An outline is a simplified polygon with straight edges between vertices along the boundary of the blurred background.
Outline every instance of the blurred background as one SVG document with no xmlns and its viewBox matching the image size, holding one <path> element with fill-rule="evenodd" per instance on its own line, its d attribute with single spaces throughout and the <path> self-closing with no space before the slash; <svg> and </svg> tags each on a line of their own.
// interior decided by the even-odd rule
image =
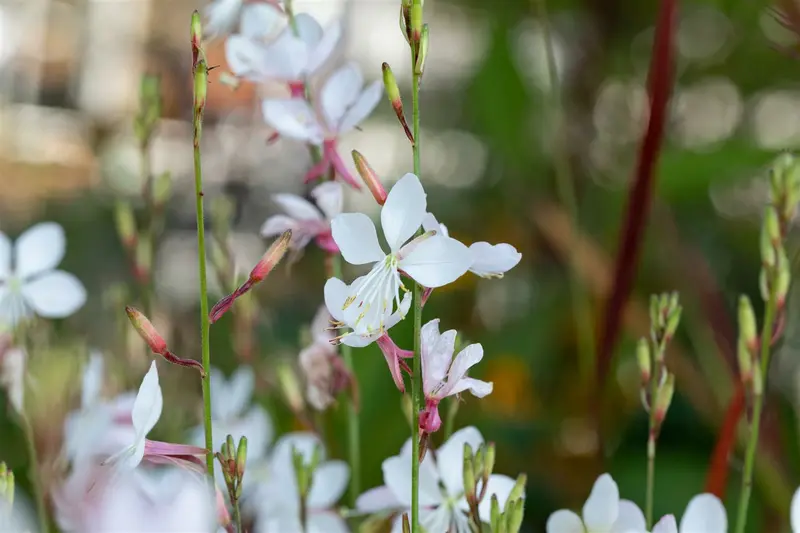
<svg viewBox="0 0 800 533">
<path fill-rule="evenodd" d="M 664 143 L 657 166 L 657 185 L 632 296 L 624 310 L 622 335 L 600 391 L 593 353 L 611 286 L 624 209 L 647 116 L 646 83 L 658 3 L 629 0 L 549 0 L 548 4 L 567 127 L 564 141 L 556 132 L 542 28 L 535 6 L 527 0 L 426 0 L 425 11 L 432 37 L 422 90 L 422 168 L 430 207 L 460 241 L 509 242 L 524 254 L 522 262 L 499 282 L 468 276 L 434 294 L 424 314 L 484 345 L 486 356 L 474 376 L 494 382 L 494 393 L 480 402 L 466 396 L 456 416 L 456 428 L 474 423 L 498 448 L 497 472 L 528 474 L 527 531 L 543 531 L 548 514 L 562 507 L 580 509 L 598 473 L 611 472 L 625 497 L 644 505 L 647 419 L 640 402 L 640 378 L 633 353 L 636 339 L 647 334 L 650 293 L 680 290 L 684 319 L 666 361 L 676 375 L 677 393 L 661 435 L 656 468 L 656 515 L 682 513 L 690 497 L 704 490 L 712 453 L 735 387 L 735 308 L 739 293 L 750 294 L 760 315 L 758 230 L 767 191 L 766 168 L 780 152 L 800 145 L 800 68 L 791 51 L 797 36 L 778 22 L 766 2 L 682 1 L 676 37 L 676 76 Z M 111 370 L 108 392 L 136 388 L 150 360 L 124 315 L 124 306 L 148 300 L 152 317 L 177 354 L 199 359 L 197 276 L 192 156 L 189 18 L 205 2 L 183 0 L 0 0 L 0 230 L 14 238 L 36 221 L 57 220 L 67 231 L 67 255 L 60 268 L 76 274 L 88 288 L 88 302 L 74 317 L 37 325 L 31 368 L 38 392 L 29 399 L 44 483 L 51 485 L 64 474 L 58 457 L 63 416 L 79 404 L 80 372 L 90 350 L 102 351 Z M 263 90 L 243 82 L 235 91 L 225 80 L 224 41 L 214 41 L 206 49 L 212 70 L 203 142 L 206 205 L 226 205 L 234 265 L 246 272 L 266 249 L 258 231 L 265 219 L 278 211 L 269 196 L 277 192 L 305 193 L 301 178 L 311 162 L 305 146 L 287 139 L 267 144 L 271 132 L 262 122 L 258 100 Z M 227 373 L 244 361 L 257 369 L 257 398 L 269 407 L 280 433 L 305 427 L 283 403 L 274 369 L 281 360 L 294 365 L 322 296 L 325 254 L 311 246 L 296 263 L 281 266 L 258 290 L 260 303 L 245 334 L 231 315 L 212 327 L 212 361 Z M 790 297 L 785 336 L 773 364 L 749 531 L 787 531 L 788 502 L 800 481 L 798 434 L 798 298 Z M 163 232 L 156 241 L 148 278 L 153 294 L 145 295 L 115 226 L 114 211 L 122 201 L 141 211 L 142 159 L 132 123 L 139 107 L 139 79 L 145 73 L 161 75 L 163 114 L 150 150 L 153 175 L 170 172 L 173 193 L 163 208 Z M 398 0 L 296 0 L 295 12 L 311 12 L 324 25 L 340 16 L 346 22 L 345 43 L 337 60 L 356 59 L 369 81 L 379 77 L 381 62 L 389 62 L 407 95 L 410 82 L 407 46 L 398 30 Z M 408 433 L 401 402 L 376 346 L 355 352 L 362 405 L 364 488 L 382 484 L 381 460 L 398 452 Z M 341 142 L 340 154 L 357 148 L 389 184 L 411 169 L 411 151 L 389 105 L 383 101 L 374 114 Z M 179 441 L 200 418 L 197 376 L 176 366 L 160 365 L 166 406 L 153 438 Z M 20 431 L 4 404 L 0 410 L 0 457 L 21 474 L 28 461 Z M 554 152 L 566 148 L 577 197 L 577 226 L 557 193 Z M 322 416 L 331 456 L 346 458 L 342 407 Z M 741 453 L 727 460 L 729 516 L 738 500 Z M 370 195 L 348 192 L 346 210 L 379 213 Z M 570 291 L 570 254 L 582 295 L 577 309 Z M 396 327 L 398 345 L 411 347 L 410 322 Z M 588 328 L 574 326 L 579 311 L 588 313 Z M 210 276 L 214 299 L 227 289 Z"/>
</svg>

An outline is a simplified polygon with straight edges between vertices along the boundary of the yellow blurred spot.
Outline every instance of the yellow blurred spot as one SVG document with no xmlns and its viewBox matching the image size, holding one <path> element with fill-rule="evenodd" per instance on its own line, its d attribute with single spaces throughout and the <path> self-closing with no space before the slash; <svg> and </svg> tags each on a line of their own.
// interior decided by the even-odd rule
<svg viewBox="0 0 800 533">
<path fill-rule="evenodd" d="M 535 415 L 535 400 L 532 377 L 529 369 L 522 359 L 516 355 L 506 355 L 492 358 L 487 365 L 487 369 L 483 379 L 493 382 L 494 388 L 492 393 L 481 401 L 481 406 L 490 413 L 512 418 L 528 420 Z"/>
</svg>

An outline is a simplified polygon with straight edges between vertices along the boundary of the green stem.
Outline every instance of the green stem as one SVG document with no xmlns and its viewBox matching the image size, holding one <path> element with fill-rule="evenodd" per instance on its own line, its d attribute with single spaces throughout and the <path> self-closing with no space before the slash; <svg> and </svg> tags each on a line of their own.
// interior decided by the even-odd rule
<svg viewBox="0 0 800 533">
<path fill-rule="evenodd" d="M 208 474 L 214 482 L 214 465 L 210 381 L 210 328 L 208 302 L 206 256 L 202 178 L 201 156 L 199 139 L 200 135 L 202 117 L 196 115 L 194 122 L 194 165 L 196 204 L 198 251 L 198 264 L 200 291 L 201 334 L 202 362 L 205 376 L 202 380 L 202 390 L 204 410 L 204 421 L 205 447 L 208 451 L 206 458 Z"/>
<path fill-rule="evenodd" d="M 236 528 L 237 533 L 244 533 L 244 528 L 243 530 L 242 524 L 240 508 L 238 498 L 232 498 L 233 513 L 234 517 L 234 521 Z"/>
<path fill-rule="evenodd" d="M 32 427 L 26 415 L 20 413 L 20 422 L 24 432 L 29 463 L 29 476 L 36 508 L 37 517 L 41 532 L 49 531 L 47 515 L 44 499 L 44 495 L 41 483 L 38 465 L 38 453 L 36 449 Z"/>
<path fill-rule="evenodd" d="M 558 194 L 567 211 L 573 230 L 577 234 L 578 222 L 578 206 L 575 188 L 570 166 L 563 107 L 555 54 L 546 4 L 546 0 L 536 0 L 541 21 L 543 36 L 547 59 L 547 65 L 550 87 L 551 110 L 555 118 L 554 137 L 554 162 Z M 578 247 L 575 243 L 569 250 L 570 288 L 575 325 L 578 340 L 579 370 L 585 384 L 594 383 L 595 360 L 593 327 L 589 299 L 579 275 L 577 251 Z"/>
<path fill-rule="evenodd" d="M 649 416 L 647 450 L 647 466 L 646 489 L 645 518 L 648 530 L 652 528 L 653 522 L 653 511 L 656 449 L 657 437 L 656 402 L 657 394 L 662 371 L 662 365 L 658 362 L 660 346 L 654 343 L 651 349 L 652 365 L 652 372 L 650 377 L 648 398 Z"/>
<path fill-rule="evenodd" d="M 760 429 L 760 421 L 764 404 L 763 390 L 769 366 L 770 348 L 777 308 L 775 289 L 772 288 L 766 306 L 765 316 L 760 339 L 761 344 L 760 357 L 761 384 L 755 388 L 753 402 L 752 420 L 749 437 L 747 443 L 740 496 L 737 514 L 735 533 L 744 533 L 747 521 L 747 516 L 752 487 L 753 473 Z"/>
</svg>

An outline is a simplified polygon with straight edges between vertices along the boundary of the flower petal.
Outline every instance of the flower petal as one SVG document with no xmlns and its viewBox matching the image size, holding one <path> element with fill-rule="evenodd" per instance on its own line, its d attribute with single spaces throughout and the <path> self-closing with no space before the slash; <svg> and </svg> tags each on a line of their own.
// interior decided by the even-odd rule
<svg viewBox="0 0 800 533">
<path fill-rule="evenodd" d="M 800 487 L 795 492 L 791 501 L 790 512 L 790 520 L 793 533 L 800 533 Z"/>
<path fill-rule="evenodd" d="M 253 81 L 259 81 L 264 77 L 266 48 L 262 45 L 249 38 L 242 35 L 231 35 L 226 39 L 225 46 L 226 61 L 229 69 L 235 75 Z"/>
<path fill-rule="evenodd" d="M 316 47 L 321 40 L 323 35 L 323 29 L 317 20 L 311 15 L 307 13 L 300 13 L 295 16 L 295 25 L 297 33 L 302 41 L 308 47 Z M 293 28 L 286 28 L 291 32 Z"/>
<path fill-rule="evenodd" d="M 293 448 L 301 453 L 305 461 L 309 461 L 312 457 L 316 447 L 319 446 L 320 450 L 320 459 L 324 461 L 325 455 L 325 450 L 319 438 L 314 434 L 307 432 L 293 432 L 283 436 L 276 442 L 271 455 L 271 462 L 273 466 L 292 466 Z"/>
<path fill-rule="evenodd" d="M 409 173 L 403 176 L 390 190 L 385 203 L 381 211 L 381 223 L 386 240 L 392 251 L 398 251 L 403 244 L 412 237 L 419 228 L 426 213 L 426 194 L 417 176 Z"/>
<path fill-rule="evenodd" d="M 265 39 L 271 36 L 279 27 L 283 19 L 282 13 L 273 5 L 268 2 L 245 4 L 242 8 L 240 28 L 240 33 L 244 36 L 251 39 Z"/>
<path fill-rule="evenodd" d="M 496 495 L 500 509 L 504 508 L 507 500 L 517 481 L 508 476 L 496 474 L 492 474 L 487 483 L 486 493 L 483 499 L 479 505 L 479 516 L 483 522 L 490 522 L 491 516 L 491 500 L 493 495 Z"/>
<path fill-rule="evenodd" d="M 633 501 L 622 499 L 619 503 L 619 514 L 611 531 L 622 533 L 630 531 L 646 531 L 646 523 L 644 515 L 640 508 Z"/>
<path fill-rule="evenodd" d="M 23 284 L 21 290 L 26 301 L 33 309 L 37 315 L 46 318 L 63 318 L 71 315 L 84 305 L 86 298 L 86 291 L 83 285 L 74 275 L 61 271 L 52 271 Z"/>
<path fill-rule="evenodd" d="M 377 233 L 374 225 L 368 216 L 362 213 L 346 213 L 336 216 L 331 222 L 332 236 L 340 250 L 344 259 L 350 264 L 359 265 L 381 261 L 385 255 L 378 242 Z"/>
<path fill-rule="evenodd" d="M 290 217 L 283 215 L 275 215 L 270 217 L 265 221 L 260 230 L 260 234 L 264 237 L 270 237 L 281 234 L 290 229 L 294 229 L 296 222 Z"/>
<path fill-rule="evenodd" d="M 455 330 L 450 330 L 444 333 L 448 336 L 443 343 L 440 339 L 444 336 L 439 334 L 439 319 L 433 319 L 421 328 L 421 358 L 423 378 L 423 388 L 426 395 L 430 394 L 434 388 L 442 383 L 452 360 L 455 341 Z M 449 354 L 446 350 L 449 345 Z"/>
<path fill-rule="evenodd" d="M 384 485 L 366 491 L 359 496 L 356 501 L 356 509 L 361 512 L 370 514 L 398 509 L 402 507 L 400 503 L 388 486 Z"/>
<path fill-rule="evenodd" d="M 341 21 L 337 20 L 330 24 L 324 31 L 320 39 L 317 40 L 316 44 L 310 51 L 306 70 L 309 75 L 314 73 L 323 65 L 328 61 L 339 43 L 342 35 L 342 26 Z M 299 15 L 295 18 L 299 19 L 301 15 Z"/>
<path fill-rule="evenodd" d="M 482 435 L 475 427 L 469 426 L 456 431 L 439 449 L 437 455 L 438 470 L 448 495 L 452 497 L 463 493 L 463 477 L 464 445 L 468 442 L 475 452 L 484 441 Z"/>
<path fill-rule="evenodd" d="M 342 321 L 344 313 L 342 309 L 349 293 L 349 288 L 347 284 L 338 278 L 329 278 L 324 287 L 324 299 L 326 307 L 333 318 L 338 321 Z"/>
<path fill-rule="evenodd" d="M 666 515 L 655 524 L 653 528 L 652 533 L 678 533 L 678 529 L 676 525 L 676 521 L 674 515 Z M 702 530 L 691 529 L 686 531 L 688 533 L 697 531 L 701 531 L 704 533 L 711 533 L 710 531 Z"/>
<path fill-rule="evenodd" d="M 310 509 L 328 509 L 333 507 L 335 503 L 339 500 L 345 491 L 349 480 L 350 472 L 347 463 L 338 460 L 334 460 L 320 464 L 314 472 L 313 478 L 308 498 L 308 505 Z"/>
<path fill-rule="evenodd" d="M 85 409 L 95 403 L 99 398 L 103 383 L 104 365 L 102 356 L 97 352 L 91 352 L 88 363 L 84 367 L 82 378 L 81 401 L 81 407 Z"/>
<path fill-rule="evenodd" d="M 350 533 L 350 529 L 342 517 L 335 512 L 332 511 L 328 512 L 318 512 L 311 514 L 308 518 L 307 529 L 307 533 Z"/>
<path fill-rule="evenodd" d="M 212 2 L 205 8 L 204 13 L 206 18 L 205 31 L 206 35 L 210 37 L 215 37 L 230 33 L 234 28 L 239 18 L 239 12 L 243 0 L 217 0 Z"/>
<path fill-rule="evenodd" d="M 349 62 L 342 67 L 335 71 L 326 81 L 321 91 L 321 106 L 328 128 L 339 133 L 339 127 L 347 111 L 357 100 L 364 83 L 361 71 L 356 62 Z"/>
<path fill-rule="evenodd" d="M 446 237 L 434 236 L 420 242 L 400 261 L 398 266 L 417 282 L 428 288 L 440 287 L 454 281 L 464 274 L 469 269 L 472 260 L 468 248 L 460 242 L 454 239 Z"/>
<path fill-rule="evenodd" d="M 619 493 L 617 484 L 609 474 L 603 474 L 596 479 L 591 492 L 583 507 L 583 520 L 588 530 L 609 531 L 618 517 L 619 509 Z"/>
<path fill-rule="evenodd" d="M 548 519 L 546 525 L 546 533 L 584 533 L 585 531 L 581 518 L 575 513 L 569 510 L 562 509 L 551 514 Z"/>
<path fill-rule="evenodd" d="M 307 102 L 298 98 L 290 99 L 267 99 L 262 102 L 262 109 L 264 118 L 267 124 L 276 130 L 282 136 L 313 144 L 321 144 L 324 139 L 323 130 L 316 117 L 313 110 Z"/>
<path fill-rule="evenodd" d="M 149 370 L 143 379 L 138 391 L 131 415 L 132 420 L 132 424 L 136 432 L 137 444 L 140 440 L 143 447 L 146 435 L 152 430 L 160 417 L 163 406 L 163 398 L 156 365 L 154 360 Z"/>
<path fill-rule="evenodd" d="M 471 245 L 469 249 L 473 262 L 469 270 L 482 277 L 499 277 L 518 264 L 522 256 L 514 247 L 508 244 L 504 243 L 493 245 L 486 242 L 478 242 Z"/>
<path fill-rule="evenodd" d="M 228 414 L 233 417 L 241 415 L 245 409 L 249 404 L 252 397 L 255 381 L 254 373 L 252 368 L 248 366 L 240 366 L 230 377 L 228 381 L 228 396 L 223 399 L 228 408 Z"/>
<path fill-rule="evenodd" d="M 4 233 L 0 232 L 0 283 L 11 275 L 12 269 L 12 246 L 10 240 Z"/>
<path fill-rule="evenodd" d="M 382 468 L 385 483 L 403 507 L 409 507 L 411 503 L 411 471 L 410 467 L 411 457 L 409 453 L 391 457 L 383 461 Z M 419 501 L 420 505 L 431 506 L 442 503 L 442 497 L 438 487 L 436 477 L 431 472 L 430 465 L 426 470 L 423 466 L 429 459 L 429 453 L 420 468 L 420 482 Z"/>
<path fill-rule="evenodd" d="M 435 231 L 438 235 L 448 237 L 449 233 L 445 225 L 438 222 L 434 215 L 431 213 L 426 213 L 422 224 L 424 231 L 428 232 L 431 231 Z"/>
<path fill-rule="evenodd" d="M 727 515 L 724 507 L 718 498 L 711 494 L 706 493 L 698 495 L 691 499 L 681 519 L 679 530 L 683 533 L 688 533 L 696 531 L 702 531 L 705 533 L 725 533 L 727 530 Z"/>
<path fill-rule="evenodd" d="M 397 310 L 385 321 L 385 329 L 388 330 L 401 321 L 409 312 L 412 301 L 412 296 L 411 292 L 406 292 L 403 296 L 398 310 Z"/>
<path fill-rule="evenodd" d="M 340 122 L 338 130 L 340 134 L 345 133 L 353 129 L 357 126 L 371 114 L 380 101 L 383 94 L 383 83 L 380 81 L 375 81 L 362 90 L 357 98 L 348 109 Z"/>
<path fill-rule="evenodd" d="M 319 208 L 324 214 L 327 219 L 332 219 L 342 212 L 343 200 L 343 188 L 341 182 L 332 181 L 321 183 L 310 192 L 310 194 Z"/>
<path fill-rule="evenodd" d="M 281 207 L 287 215 L 296 220 L 304 220 L 321 221 L 323 218 L 319 209 L 304 198 L 297 195 L 285 193 L 279 193 L 272 196 L 273 201 Z"/>
<path fill-rule="evenodd" d="M 52 222 L 46 222 L 34 225 L 23 233 L 17 240 L 15 244 L 15 273 L 22 280 L 55 268 L 64 257 L 66 244 L 64 230 L 59 224 Z"/>
</svg>

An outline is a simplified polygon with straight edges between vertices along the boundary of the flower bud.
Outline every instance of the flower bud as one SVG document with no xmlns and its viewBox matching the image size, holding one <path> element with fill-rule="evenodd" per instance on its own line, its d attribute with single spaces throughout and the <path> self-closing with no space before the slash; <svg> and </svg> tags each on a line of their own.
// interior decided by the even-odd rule
<svg viewBox="0 0 800 533">
<path fill-rule="evenodd" d="M 191 20 L 190 33 L 192 53 L 192 65 L 196 67 L 200 55 L 200 51 L 202 35 L 202 26 L 201 17 L 198 11 L 196 10 L 192 13 Z"/>
<path fill-rule="evenodd" d="M 761 296 L 763 301 L 766 302 L 770 299 L 770 283 L 767 271 L 763 266 L 759 275 L 759 288 Z"/>
<path fill-rule="evenodd" d="M 357 171 L 378 204 L 382 206 L 385 202 L 387 197 L 387 193 L 377 173 L 373 170 L 364 156 L 354 149 L 352 155 Z"/>
<path fill-rule="evenodd" d="M 422 28 L 423 24 L 423 19 L 422 6 L 421 2 L 414 1 L 410 8 L 410 37 L 413 43 L 419 43 L 421 39 Z"/>
<path fill-rule="evenodd" d="M 247 453 L 247 439 L 244 435 L 240 439 L 239 444 L 237 449 L 236 464 L 236 472 L 237 476 L 240 480 L 244 477 L 246 463 Z"/>
<path fill-rule="evenodd" d="M 492 475 L 496 457 L 496 445 L 492 442 L 487 445 L 484 457 L 483 474 L 484 486 L 488 481 L 489 477 Z"/>
<path fill-rule="evenodd" d="M 428 24 L 423 24 L 419 48 L 415 61 L 414 70 L 415 74 L 422 76 L 424 72 L 425 63 L 427 56 L 429 44 L 429 28 Z"/>
<path fill-rule="evenodd" d="M 652 365 L 650 349 L 648 341 L 644 338 L 642 338 L 637 342 L 636 356 L 643 385 L 649 383 L 652 372 Z"/>
<path fill-rule="evenodd" d="M 774 206 L 768 206 L 765 211 L 760 238 L 761 257 L 763 265 L 771 267 L 774 266 L 777 260 L 776 255 L 776 247 L 780 245 L 781 240 L 780 229 L 780 225 L 777 212 Z"/>
<path fill-rule="evenodd" d="M 411 396 L 409 394 L 403 393 L 401 399 L 401 409 L 406 419 L 409 424 L 409 426 L 413 428 L 413 408 Z"/>
<path fill-rule="evenodd" d="M 404 111 L 399 87 L 388 63 L 383 62 L 382 66 L 383 80 L 387 95 L 394 111 L 410 143 L 414 146 L 415 142 L 410 128 L 404 115 Z"/>
<path fill-rule="evenodd" d="M 292 459 L 299 493 L 302 499 L 306 498 L 310 489 L 311 477 L 310 470 L 306 464 L 302 453 L 294 447 L 292 449 Z"/>
<path fill-rule="evenodd" d="M 167 352 L 167 346 L 166 342 L 161 335 L 157 332 L 155 328 L 146 316 L 136 309 L 130 306 L 126 306 L 125 310 L 132 324 L 137 332 L 147 344 L 153 353 L 164 356 Z"/>
<path fill-rule="evenodd" d="M 671 309 L 669 314 L 668 314 L 664 331 L 663 339 L 668 342 L 671 340 L 679 325 L 681 316 L 682 310 L 681 306 L 677 305 Z"/>
<path fill-rule="evenodd" d="M 752 352 L 756 349 L 758 338 L 756 319 L 755 314 L 750 301 L 746 295 L 741 295 L 739 299 L 738 312 L 739 339 L 744 342 L 747 349 Z"/>
<path fill-rule="evenodd" d="M 656 420 L 659 424 L 663 421 L 670 406 L 674 392 L 674 375 L 671 373 L 667 373 L 666 378 L 663 383 L 660 384 L 657 391 L 655 405 L 656 410 L 655 415 Z"/>
<path fill-rule="evenodd" d="M 785 252 L 785 249 L 781 246 L 778 250 L 777 270 L 775 284 L 775 296 L 778 309 L 782 309 L 785 303 L 791 281 L 791 274 L 789 262 Z"/>
<path fill-rule="evenodd" d="M 408 513 L 404 513 L 402 516 L 402 533 L 411 533 L 411 529 L 409 519 Z"/>
<path fill-rule="evenodd" d="M 741 382 L 746 385 L 750 383 L 753 377 L 753 363 L 754 355 L 749 348 L 742 337 L 740 336 L 737 345 L 737 358 Z"/>
<path fill-rule="evenodd" d="M 490 521 L 490 525 L 492 533 L 504 533 L 505 527 L 505 521 L 501 513 L 497 496 L 496 494 L 492 494 L 491 499 Z"/>
<path fill-rule="evenodd" d="M 232 435 L 228 434 L 226 438 L 227 452 L 227 458 L 230 462 L 230 460 L 234 459 L 236 452 L 236 447 L 234 439 Z"/>
<path fill-rule="evenodd" d="M 525 494 L 525 488 L 527 481 L 527 475 L 522 472 L 517 478 L 514 486 L 509 494 L 507 502 L 512 501 L 523 499 Z"/>
<path fill-rule="evenodd" d="M 467 501 L 471 506 L 476 502 L 476 482 L 475 478 L 472 448 L 468 442 L 464 444 L 463 463 L 462 468 L 464 495 Z"/>
<path fill-rule="evenodd" d="M 114 214 L 117 232 L 121 240 L 124 247 L 128 250 L 133 250 L 137 240 L 137 233 L 135 217 L 133 209 L 130 203 L 120 200 L 115 203 Z"/>
<path fill-rule="evenodd" d="M 520 499 L 512 501 L 510 505 L 506 504 L 509 508 L 506 512 L 506 533 L 518 533 L 521 527 L 524 517 L 524 501 Z"/>
<path fill-rule="evenodd" d="M 476 480 L 482 479 L 484 468 L 485 451 L 485 447 L 482 443 L 478 448 L 474 454 L 473 461 L 473 475 Z"/>
</svg>

